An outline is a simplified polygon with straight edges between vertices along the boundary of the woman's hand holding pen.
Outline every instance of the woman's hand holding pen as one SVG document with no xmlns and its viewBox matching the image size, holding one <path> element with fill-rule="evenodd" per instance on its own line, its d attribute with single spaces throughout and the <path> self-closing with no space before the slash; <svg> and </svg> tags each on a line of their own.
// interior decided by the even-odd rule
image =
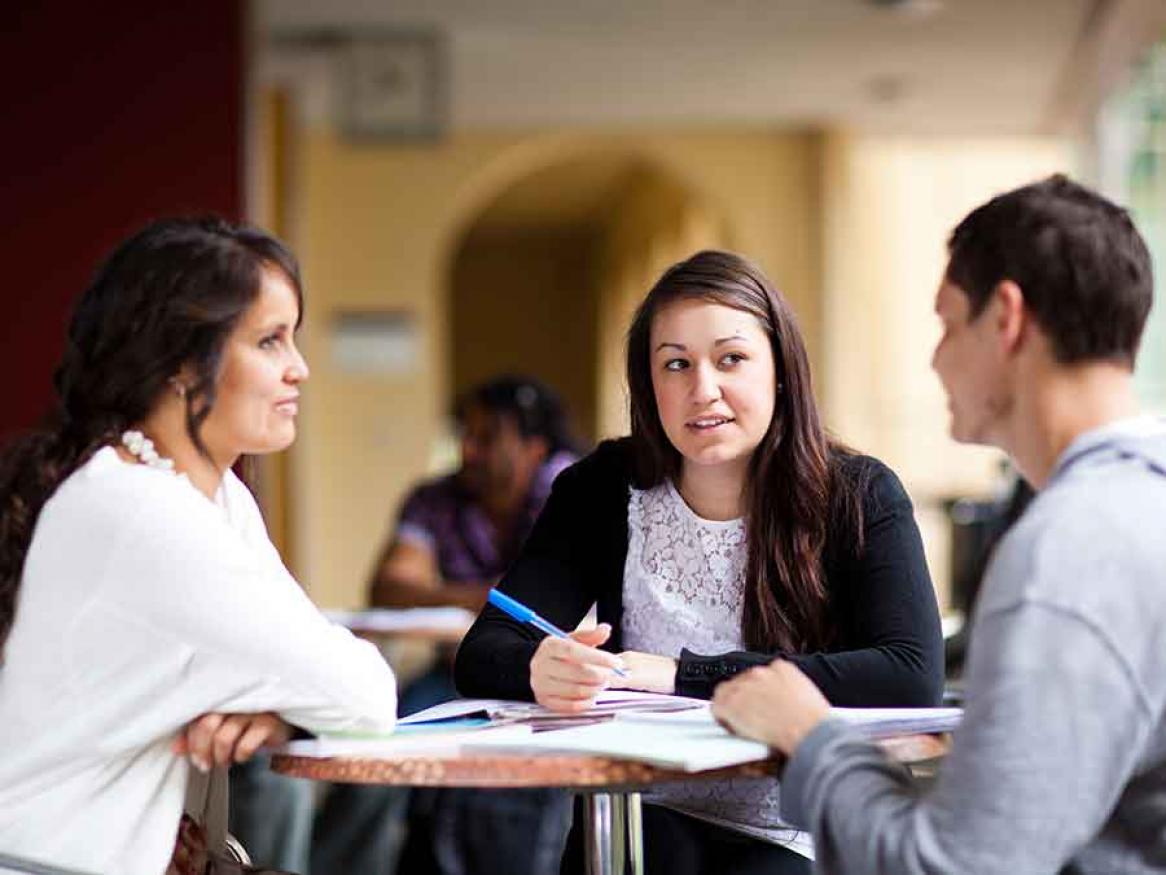
<svg viewBox="0 0 1166 875">
<path fill-rule="evenodd" d="M 548 635 L 542 640 L 530 663 L 530 684 L 537 703 L 551 710 L 564 713 L 576 713 L 584 711 L 594 705 L 596 696 L 611 685 L 613 680 L 618 678 L 614 670 L 623 667 L 619 657 L 597 648 L 611 636 L 611 626 L 605 623 L 591 629 L 572 632 L 565 639 Z"/>
</svg>

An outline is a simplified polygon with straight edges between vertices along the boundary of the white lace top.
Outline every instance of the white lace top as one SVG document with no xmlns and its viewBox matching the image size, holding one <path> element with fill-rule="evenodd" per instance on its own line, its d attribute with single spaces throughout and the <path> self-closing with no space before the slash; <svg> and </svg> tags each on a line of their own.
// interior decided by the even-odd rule
<svg viewBox="0 0 1166 875">
<path fill-rule="evenodd" d="M 622 643 L 626 649 L 677 657 L 682 647 L 707 655 L 745 649 L 740 628 L 748 545 L 744 520 L 710 521 L 695 515 L 669 480 L 660 486 L 645 491 L 631 489 L 628 507 L 629 542 L 623 581 Z M 646 801 L 660 803 L 745 834 L 786 846 L 806 856 L 812 856 L 810 835 L 787 827 L 779 818 L 778 781 L 767 778 L 695 782 L 663 785 L 645 797 Z"/>
</svg>

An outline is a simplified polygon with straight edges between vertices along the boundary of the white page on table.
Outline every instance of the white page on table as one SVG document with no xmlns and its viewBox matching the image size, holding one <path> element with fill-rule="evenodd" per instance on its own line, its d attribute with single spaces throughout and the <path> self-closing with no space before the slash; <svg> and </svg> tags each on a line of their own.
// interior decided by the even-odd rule
<svg viewBox="0 0 1166 875">
<path fill-rule="evenodd" d="M 292 741 L 277 749 L 278 753 L 316 758 L 343 757 L 389 759 L 422 756 L 459 755 L 466 744 L 476 739 L 515 740 L 531 736 L 532 732 L 529 726 L 513 724 L 499 727 L 484 726 L 476 729 L 452 729 L 447 732 L 428 732 L 389 734 L 372 738 L 356 738 L 337 736 Z"/>
<path fill-rule="evenodd" d="M 846 721 L 869 738 L 879 738 L 894 735 L 946 732 L 954 730 L 962 719 L 962 708 L 831 708 L 830 717 Z M 616 715 L 616 720 L 623 722 L 642 722 L 660 725 L 695 724 L 717 725 L 707 702 L 703 707 L 673 713 L 663 712 L 629 712 Z"/>
<path fill-rule="evenodd" d="M 585 754 L 640 761 L 659 766 L 693 772 L 767 759 L 771 752 L 766 745 L 731 735 L 719 726 L 653 723 L 632 721 L 610 721 L 587 726 L 534 733 L 527 738 L 473 738 L 462 748 L 468 752 L 489 752 Z"/>
<path fill-rule="evenodd" d="M 904 734 L 947 732 L 953 730 L 959 725 L 963 712 L 961 708 L 831 708 L 831 716 L 846 721 L 870 737 Z"/>
<path fill-rule="evenodd" d="M 510 700 L 490 699 L 456 699 L 430 707 L 398 720 L 399 725 L 405 725 L 454 719 L 479 714 L 486 716 L 501 708 L 516 704 Z"/>
</svg>

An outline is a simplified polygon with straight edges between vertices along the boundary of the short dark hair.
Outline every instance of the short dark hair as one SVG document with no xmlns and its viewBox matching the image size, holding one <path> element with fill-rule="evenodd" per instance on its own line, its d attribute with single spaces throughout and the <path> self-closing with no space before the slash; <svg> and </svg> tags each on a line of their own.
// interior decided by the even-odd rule
<svg viewBox="0 0 1166 875">
<path fill-rule="evenodd" d="M 1153 296 L 1150 253 L 1126 210 L 1060 174 L 995 197 L 965 217 L 950 234 L 947 278 L 969 297 L 973 319 L 983 311 L 999 281 L 1013 280 L 1023 292 L 1025 302 L 1050 340 L 1055 358 L 1064 364 L 1103 359 L 1133 367 Z"/>
<path fill-rule="evenodd" d="M 537 437 L 546 441 L 549 455 L 562 451 L 577 452 L 578 448 L 563 404 L 557 393 L 539 380 L 520 374 L 509 374 L 496 377 L 471 388 L 457 400 L 454 410 L 455 419 L 462 424 L 469 409 L 478 408 L 491 414 L 505 416 L 514 422 L 520 435 L 527 439 Z"/>
</svg>

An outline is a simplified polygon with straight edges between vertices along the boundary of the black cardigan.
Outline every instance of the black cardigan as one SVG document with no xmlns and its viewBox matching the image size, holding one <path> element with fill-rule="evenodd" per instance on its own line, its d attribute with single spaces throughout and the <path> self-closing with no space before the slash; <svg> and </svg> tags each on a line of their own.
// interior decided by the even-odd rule
<svg viewBox="0 0 1166 875">
<path fill-rule="evenodd" d="M 910 501 L 894 472 L 873 457 L 851 456 L 842 461 L 863 485 L 864 551 L 857 557 L 852 545 L 827 544 L 823 554 L 824 575 L 837 636 L 830 652 L 788 654 L 739 652 L 703 657 L 684 650 L 678 655 L 677 694 L 709 698 L 716 684 L 744 669 L 783 655 L 808 675 L 832 704 L 840 706 L 930 706 L 939 703 L 943 682 L 943 648 L 937 607 Z M 572 630 L 596 602 L 599 621 L 610 623 L 614 631 L 604 649 L 622 651 L 621 636 L 623 575 L 628 545 L 627 506 L 633 477 L 628 440 L 602 443 L 592 454 L 561 473 L 519 558 L 500 581 L 499 588 L 561 628 Z M 528 665 L 544 634 L 487 604 L 463 640 L 455 661 L 455 683 L 462 695 L 532 700 Z"/>
</svg>

